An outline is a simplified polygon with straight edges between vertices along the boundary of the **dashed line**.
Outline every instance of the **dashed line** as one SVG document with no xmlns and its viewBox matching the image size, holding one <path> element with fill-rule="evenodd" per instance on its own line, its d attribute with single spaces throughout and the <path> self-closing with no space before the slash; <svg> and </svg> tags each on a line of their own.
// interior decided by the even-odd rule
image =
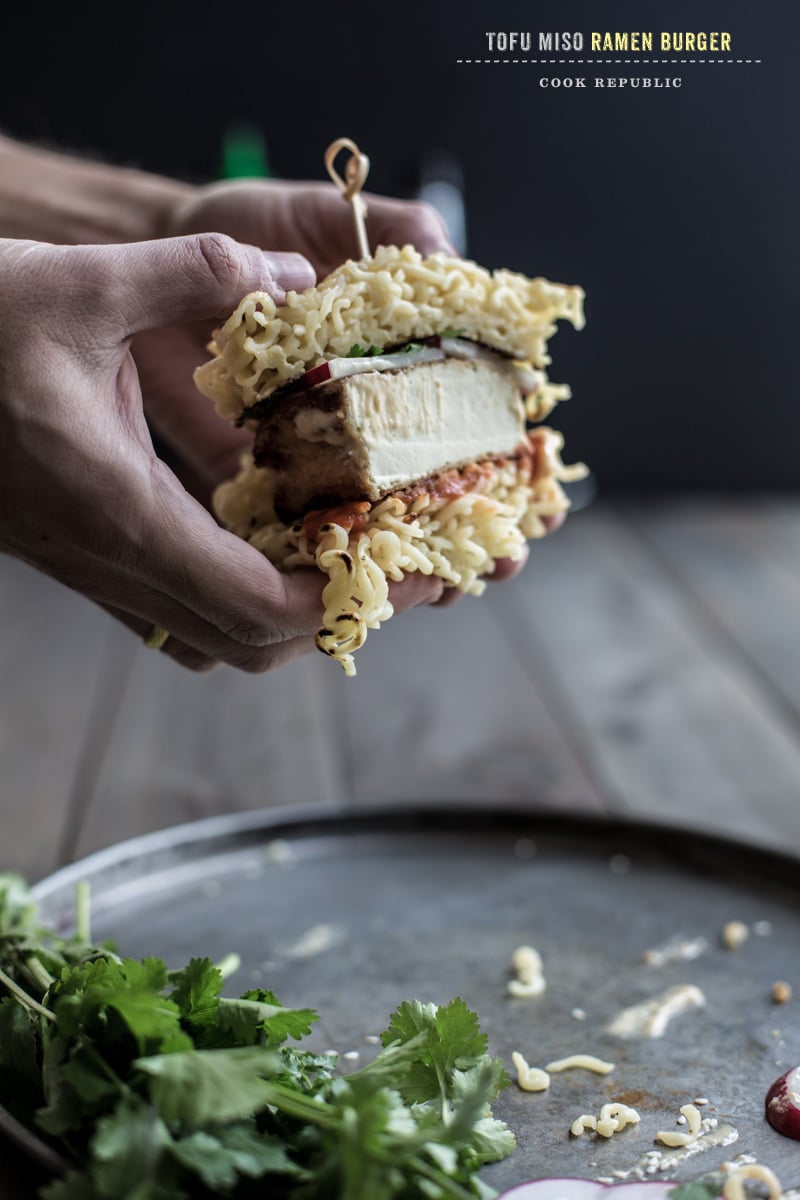
<svg viewBox="0 0 800 1200">
<path fill-rule="evenodd" d="M 612 59 L 608 58 L 590 59 L 497 59 L 466 58 L 468 59 L 456 59 L 456 64 L 612 64 L 685 64 L 689 63 L 706 64 L 760 64 L 764 61 L 760 59 L 713 59 L 709 58 L 691 59 Z"/>
</svg>

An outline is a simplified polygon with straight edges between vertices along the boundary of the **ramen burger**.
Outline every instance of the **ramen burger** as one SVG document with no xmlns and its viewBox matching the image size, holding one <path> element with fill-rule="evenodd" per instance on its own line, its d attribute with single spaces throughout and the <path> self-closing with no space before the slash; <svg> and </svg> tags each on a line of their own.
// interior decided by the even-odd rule
<svg viewBox="0 0 800 1200">
<path fill-rule="evenodd" d="M 210 343 L 215 357 L 198 369 L 195 381 L 223 418 L 254 430 L 254 444 L 237 477 L 217 488 L 214 505 L 221 520 L 284 571 L 315 565 L 329 578 L 323 592 L 324 617 L 315 644 L 354 675 L 353 655 L 371 630 L 392 616 L 388 585 L 415 571 L 435 575 L 461 591 L 479 595 L 498 558 L 519 558 L 524 541 L 546 533 L 545 519 L 569 507 L 560 483 L 582 477 L 586 468 L 561 464 L 562 435 L 540 423 L 570 390 L 547 379 L 547 343 L 561 317 L 581 329 L 583 290 L 502 270 L 491 273 L 475 263 L 438 254 L 424 258 L 411 247 L 385 246 L 361 261 L 349 261 L 314 287 L 288 294 L 282 307 L 258 291 L 245 297 Z"/>
</svg>

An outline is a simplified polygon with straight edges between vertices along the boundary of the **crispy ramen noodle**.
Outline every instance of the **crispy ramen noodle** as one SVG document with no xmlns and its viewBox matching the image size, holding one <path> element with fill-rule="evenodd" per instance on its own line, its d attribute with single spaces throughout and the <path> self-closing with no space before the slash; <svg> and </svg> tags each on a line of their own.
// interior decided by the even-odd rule
<svg viewBox="0 0 800 1200">
<path fill-rule="evenodd" d="M 640 1115 L 637 1110 L 620 1102 L 611 1102 L 603 1105 L 597 1118 L 592 1114 L 582 1114 L 571 1124 L 570 1133 L 573 1137 L 579 1137 L 584 1131 L 592 1131 L 605 1138 L 609 1138 L 630 1125 L 637 1125 L 640 1121 Z"/>
<path fill-rule="evenodd" d="M 601 1059 L 596 1056 L 588 1054 L 575 1054 L 546 1064 L 545 1070 L 550 1073 L 558 1073 L 573 1069 L 584 1069 L 599 1074 L 608 1074 L 614 1070 L 615 1064 Z"/>
<path fill-rule="evenodd" d="M 272 505 L 272 474 L 245 456 L 239 476 L 216 489 L 215 508 L 222 521 L 281 569 L 288 570 L 315 565 L 330 578 L 323 591 L 324 622 L 315 639 L 318 648 L 341 663 L 347 675 L 355 675 L 353 653 L 363 645 L 369 629 L 376 629 L 393 614 L 387 585 L 414 571 L 436 576 L 465 593 L 480 595 L 486 587 L 482 576 L 492 573 L 496 558 L 519 559 L 525 539 L 543 536 L 547 530 L 541 518 L 566 511 L 569 503 L 559 483 L 575 478 L 583 469 L 565 467 L 560 461 L 561 435 L 542 426 L 532 435 L 540 446 L 534 478 L 527 459 L 488 464 L 472 490 L 455 498 L 439 498 L 423 494 L 410 501 L 391 495 L 371 505 L 362 532 L 352 533 L 334 521 L 321 527 L 318 541 L 305 534 L 302 520 L 288 526 L 276 518 Z"/>
<path fill-rule="evenodd" d="M 681 1106 L 680 1111 L 687 1124 L 688 1132 L 668 1131 L 660 1131 L 655 1136 L 655 1140 L 671 1148 L 690 1145 L 698 1139 L 702 1131 L 702 1118 L 697 1108 L 692 1103 Z"/>
<path fill-rule="evenodd" d="M 748 1200 L 744 1185 L 745 1180 L 757 1181 L 765 1186 L 770 1200 L 779 1200 L 784 1193 L 780 1181 L 771 1169 L 758 1163 L 739 1166 L 729 1174 L 723 1186 L 722 1193 L 725 1200 Z"/>
<path fill-rule="evenodd" d="M 517 1072 L 517 1081 L 521 1090 L 535 1092 L 547 1090 L 550 1085 L 550 1076 L 546 1070 L 530 1065 L 520 1052 L 514 1051 L 512 1055 L 512 1062 Z"/>
<path fill-rule="evenodd" d="M 568 320 L 579 330 L 583 325 L 583 290 L 504 270 L 491 273 L 473 262 L 435 254 L 425 259 L 412 247 L 379 246 L 369 260 L 349 261 L 315 286 L 300 293 L 289 291 L 285 305 L 279 307 L 267 293 L 255 292 L 246 296 L 209 345 L 216 358 L 200 367 L 195 375 L 198 388 L 215 402 L 219 415 L 228 420 L 238 420 L 244 409 L 299 376 L 315 361 L 347 355 L 354 343 L 385 347 L 435 335 L 451 327 L 538 370 L 550 363 L 545 346 L 559 318 Z M 532 419 L 543 419 L 558 400 L 569 397 L 569 388 L 549 383 L 544 375 L 527 414 Z"/>
</svg>

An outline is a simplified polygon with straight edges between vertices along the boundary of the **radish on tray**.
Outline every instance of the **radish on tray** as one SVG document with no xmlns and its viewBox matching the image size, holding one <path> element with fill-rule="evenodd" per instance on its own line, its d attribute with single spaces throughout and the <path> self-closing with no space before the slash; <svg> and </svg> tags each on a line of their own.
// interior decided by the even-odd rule
<svg viewBox="0 0 800 1200">
<path fill-rule="evenodd" d="M 677 1185 L 673 1182 L 634 1182 L 604 1185 L 589 1179 L 565 1177 L 542 1179 L 520 1184 L 501 1194 L 498 1200 L 664 1200 Z"/>
<path fill-rule="evenodd" d="M 771 1086 L 766 1097 L 766 1116 L 769 1123 L 776 1131 L 792 1139 L 800 1140 L 800 1065 L 784 1073 Z"/>
</svg>

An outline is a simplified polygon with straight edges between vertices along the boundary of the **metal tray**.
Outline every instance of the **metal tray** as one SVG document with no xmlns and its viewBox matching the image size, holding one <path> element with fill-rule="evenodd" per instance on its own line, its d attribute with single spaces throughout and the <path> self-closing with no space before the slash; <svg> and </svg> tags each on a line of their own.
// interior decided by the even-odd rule
<svg viewBox="0 0 800 1200">
<path fill-rule="evenodd" d="M 242 954 L 242 966 L 226 987 L 230 995 L 257 984 L 271 987 L 286 1005 L 315 1005 L 323 1017 L 309 1046 L 369 1058 L 393 1008 L 406 997 L 445 1003 L 459 994 L 478 1012 L 494 1053 L 510 1064 L 516 1048 L 535 1066 L 574 1052 L 593 1052 L 618 1064 L 606 1078 L 580 1070 L 554 1076 L 548 1093 L 524 1093 L 514 1084 L 496 1102 L 495 1111 L 515 1130 L 519 1148 L 506 1162 L 486 1168 L 485 1179 L 498 1189 L 544 1175 L 606 1176 L 630 1169 L 653 1144 L 656 1131 L 675 1126 L 680 1105 L 707 1096 L 705 1111 L 739 1131 L 735 1144 L 697 1154 L 669 1172 L 669 1178 L 692 1178 L 739 1154 L 751 1154 L 774 1168 L 786 1188 L 800 1183 L 800 1144 L 776 1135 L 763 1118 L 764 1093 L 774 1077 L 800 1061 L 800 1029 L 795 1002 L 779 1008 L 770 1001 L 773 980 L 788 979 L 800 993 L 800 860 L 672 828 L 591 817 L 463 808 L 344 811 L 328 808 L 279 810 L 207 820 L 121 844 L 60 871 L 36 886 L 44 920 L 66 931 L 71 927 L 75 883 L 85 877 L 92 885 L 93 935 L 114 939 L 125 954 L 159 954 L 175 967 L 194 955 Z M 607 1023 L 624 1007 L 685 981 L 700 986 L 708 1005 L 677 1018 L 659 1040 L 623 1041 L 604 1031 Z M 573 1118 L 617 1097 L 637 1107 L 642 1123 L 608 1140 L 568 1136 Z M 534 944 L 543 957 L 548 989 L 539 999 L 515 1000 L 506 993 L 512 953 L 519 944 Z M 710 948 L 698 959 L 654 967 L 643 962 L 643 952 L 676 936 L 706 937 Z M 723 948 L 719 931 L 734 918 L 757 930 L 736 952 Z M 51 1169 L 55 1165 L 49 1147 L 5 1123 L 5 1132 Z"/>
</svg>

